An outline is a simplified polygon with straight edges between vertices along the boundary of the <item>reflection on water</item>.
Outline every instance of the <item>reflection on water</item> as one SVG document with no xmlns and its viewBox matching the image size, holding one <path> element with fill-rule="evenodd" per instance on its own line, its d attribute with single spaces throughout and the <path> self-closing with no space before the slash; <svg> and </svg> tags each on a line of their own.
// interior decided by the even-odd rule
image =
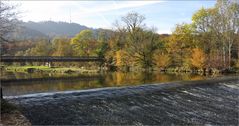
<svg viewBox="0 0 239 126">
<path fill-rule="evenodd" d="M 205 76 L 188 74 L 174 74 L 152 73 L 129 72 L 127 73 L 120 72 L 102 73 L 97 75 L 95 74 L 86 74 L 82 75 L 78 74 L 59 74 L 35 73 L 31 74 L 23 73 L 16 73 L 2 72 L 1 79 L 15 80 L 15 81 L 8 82 L 2 83 L 3 91 L 4 96 L 11 96 L 36 93 L 51 92 L 63 91 L 78 90 L 96 88 L 108 87 L 131 86 L 133 85 L 148 84 L 174 81 L 185 80 L 201 80 L 206 78 Z M 39 78 L 43 78 L 40 81 Z"/>
</svg>

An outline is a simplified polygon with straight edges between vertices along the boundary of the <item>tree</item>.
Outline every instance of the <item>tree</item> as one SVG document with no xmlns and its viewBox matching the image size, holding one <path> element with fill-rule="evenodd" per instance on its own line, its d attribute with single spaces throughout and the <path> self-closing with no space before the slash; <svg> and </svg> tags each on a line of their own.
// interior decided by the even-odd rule
<svg viewBox="0 0 239 126">
<path fill-rule="evenodd" d="M 228 1 L 218 0 L 216 7 L 218 9 L 220 16 L 221 25 L 224 27 L 222 28 L 226 31 L 223 31 L 223 36 L 224 34 L 226 48 L 228 49 L 228 61 L 229 69 L 231 66 L 231 50 L 234 43 L 236 42 L 237 36 L 239 32 L 239 2 L 233 1 Z"/>
<path fill-rule="evenodd" d="M 170 65 L 171 61 L 171 57 L 167 54 L 156 54 L 158 55 L 154 55 L 154 59 L 156 66 L 160 68 L 164 68 L 164 69 Z"/>
<path fill-rule="evenodd" d="M 72 47 L 70 45 L 70 40 L 67 38 L 56 38 L 53 40 L 53 44 L 52 46 L 53 50 L 52 55 L 55 56 L 72 56 Z"/>
<path fill-rule="evenodd" d="M 98 35 L 98 41 L 97 39 L 98 42 L 96 52 L 99 57 L 105 57 L 105 55 L 109 47 L 107 46 L 109 46 L 108 43 L 109 39 L 107 35 L 106 31 L 101 30 Z"/>
<path fill-rule="evenodd" d="M 36 47 L 30 48 L 29 49 L 25 51 L 25 56 L 49 56 L 52 50 L 51 42 L 50 44 L 48 41 L 49 40 L 41 39 L 43 40 L 39 40 L 35 46 Z"/>
<path fill-rule="evenodd" d="M 93 36 L 93 32 L 90 30 L 84 30 L 82 31 L 73 38 L 71 40 L 71 44 L 74 51 L 74 55 L 79 56 L 86 56 L 95 55 L 93 56 L 97 55 L 96 52 L 97 44 L 95 38 Z"/>
<path fill-rule="evenodd" d="M 196 32 L 199 37 L 199 39 L 201 35 L 201 38 L 199 40 L 204 47 L 204 51 L 208 54 L 214 53 L 215 52 L 217 53 L 217 57 L 220 56 L 222 57 L 222 67 L 226 67 L 231 68 L 232 48 L 236 41 L 239 29 L 239 3 L 238 1 L 230 0 L 231 1 L 218 0 L 215 6 L 215 7 L 207 9 L 202 8 L 199 11 L 194 14 L 192 20 L 197 32 Z M 210 55 L 209 58 L 208 63 L 210 63 L 211 62 Z M 219 64 L 221 62 L 215 61 Z M 216 65 L 212 65 L 210 66 L 214 66 Z"/>
<path fill-rule="evenodd" d="M 203 51 L 204 50 L 202 50 L 199 48 L 194 48 L 192 51 L 191 62 L 193 67 L 198 68 L 203 68 L 205 64 L 205 57 L 206 57 Z"/>
<path fill-rule="evenodd" d="M 176 25 L 176 27 L 169 39 L 168 48 L 170 55 L 170 56 L 172 59 L 172 65 L 176 67 L 189 67 L 189 63 L 188 59 L 190 58 L 191 54 L 191 50 L 196 44 L 194 40 L 193 32 L 192 28 L 193 27 L 189 24 L 182 23 L 184 24 L 180 24 Z"/>
<path fill-rule="evenodd" d="M 221 30 L 220 29 L 217 24 L 219 19 L 218 18 L 217 10 L 215 8 L 211 8 L 207 9 L 202 8 L 196 12 L 192 17 L 192 25 L 194 29 L 195 39 L 197 42 L 197 47 L 198 47 L 202 48 L 204 52 L 208 55 L 205 62 L 207 63 L 207 67 L 212 67 L 223 66 L 222 64 L 225 64 L 225 60 L 224 59 L 224 63 L 221 63 L 218 59 L 220 58 L 214 58 L 220 56 L 220 53 L 225 52 L 225 49 L 218 45 L 223 45 L 224 43 L 224 41 L 222 41 L 222 36 L 220 32 L 217 32 Z M 214 63 L 216 60 L 217 64 Z"/>
<path fill-rule="evenodd" d="M 0 54 L 3 55 L 3 51 L 4 52 L 6 51 L 4 47 L 3 46 L 4 43 L 10 42 L 10 40 L 5 36 L 9 33 L 13 31 L 17 23 L 17 12 L 15 10 L 15 6 L 11 6 L 1 0 L 0 1 Z"/>
<path fill-rule="evenodd" d="M 16 24 L 17 20 L 17 12 L 15 10 L 15 6 L 11 6 L 9 5 L 4 2 L 0 1 L 0 41 L 3 42 L 8 42 L 9 40 L 5 38 L 5 34 L 6 35 L 10 32 L 12 32 Z"/>
<path fill-rule="evenodd" d="M 129 59 L 128 60 L 127 53 L 127 52 L 123 50 L 119 50 L 117 51 L 116 52 L 115 56 L 116 62 L 116 66 L 120 67 L 124 66 L 128 66 L 130 64 L 127 64 Z"/>
<path fill-rule="evenodd" d="M 140 65 L 144 68 L 148 69 L 148 68 L 152 67 L 153 63 L 153 54 L 156 49 L 156 43 L 158 39 L 155 32 L 156 31 L 153 27 L 152 29 L 146 28 L 145 24 L 143 22 L 145 19 L 145 17 L 135 12 L 131 12 L 121 18 L 121 24 L 117 23 L 117 28 L 120 33 L 124 33 L 122 34 L 125 35 L 126 39 L 125 47 L 128 54 L 133 58 L 136 63 Z"/>
</svg>

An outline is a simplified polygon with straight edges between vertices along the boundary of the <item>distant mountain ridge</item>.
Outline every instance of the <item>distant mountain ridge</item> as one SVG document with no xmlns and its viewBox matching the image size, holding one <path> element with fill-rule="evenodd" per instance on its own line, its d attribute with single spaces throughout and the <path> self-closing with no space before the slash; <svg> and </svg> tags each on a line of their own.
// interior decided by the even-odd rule
<svg viewBox="0 0 239 126">
<path fill-rule="evenodd" d="M 38 22 L 34 22 L 30 21 L 28 22 L 24 22 L 23 25 L 28 28 L 39 31 L 48 35 L 49 36 L 65 36 L 72 37 L 76 34 L 83 30 L 88 29 L 95 30 L 86 26 L 75 23 L 59 22 L 48 21 Z"/>
<path fill-rule="evenodd" d="M 47 39 L 51 39 L 55 37 L 63 36 L 71 38 L 83 30 L 89 29 L 92 30 L 96 38 L 100 31 L 102 31 L 106 32 L 108 36 L 112 33 L 112 30 L 99 28 L 97 29 L 92 28 L 82 25 L 76 23 L 60 22 L 49 21 L 45 21 L 37 22 L 29 21 L 27 22 L 20 22 L 15 31 L 11 33 L 6 36 L 9 40 L 24 40 L 44 38 Z M 161 36 L 167 36 L 170 34 L 161 34 Z"/>
<path fill-rule="evenodd" d="M 21 22 L 19 26 L 16 28 L 15 32 L 12 33 L 6 36 L 9 38 L 17 40 L 35 39 L 38 38 L 53 38 L 59 36 L 73 37 L 74 36 L 78 33 L 83 30 L 88 29 L 95 31 L 97 31 L 97 29 L 90 28 L 86 26 L 75 23 L 61 22 L 48 21 L 36 22 L 31 21 L 27 22 Z"/>
</svg>

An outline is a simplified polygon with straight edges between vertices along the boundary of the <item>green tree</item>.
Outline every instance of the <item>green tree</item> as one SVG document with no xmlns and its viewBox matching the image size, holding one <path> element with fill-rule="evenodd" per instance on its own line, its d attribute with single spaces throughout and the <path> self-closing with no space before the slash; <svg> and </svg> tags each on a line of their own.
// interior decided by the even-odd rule
<svg viewBox="0 0 239 126">
<path fill-rule="evenodd" d="M 98 55 L 96 53 L 97 43 L 93 35 L 93 32 L 90 30 L 84 30 L 82 31 L 73 38 L 71 40 L 71 44 L 74 51 L 74 55 L 79 56 L 90 56 L 90 55 L 94 56 Z"/>
<path fill-rule="evenodd" d="M 97 42 L 98 40 L 96 52 L 99 57 L 105 57 L 105 55 L 107 51 L 109 48 L 109 47 L 108 43 L 109 39 L 107 35 L 106 31 L 101 30 L 98 35 L 98 39 Z"/>
</svg>

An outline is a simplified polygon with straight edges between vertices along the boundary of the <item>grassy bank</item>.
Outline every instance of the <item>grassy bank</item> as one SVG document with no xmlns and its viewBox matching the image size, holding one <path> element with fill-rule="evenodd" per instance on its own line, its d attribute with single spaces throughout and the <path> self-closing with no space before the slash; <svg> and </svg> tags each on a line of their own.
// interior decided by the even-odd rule
<svg viewBox="0 0 239 126">
<path fill-rule="evenodd" d="M 72 73 L 76 72 L 81 73 L 96 73 L 100 71 L 98 70 L 90 70 L 82 68 L 68 67 L 70 68 L 60 67 L 56 67 L 40 66 L 6 66 L 3 68 L 7 71 L 12 72 L 24 72 L 26 73 L 41 72 L 58 73 Z"/>
</svg>

